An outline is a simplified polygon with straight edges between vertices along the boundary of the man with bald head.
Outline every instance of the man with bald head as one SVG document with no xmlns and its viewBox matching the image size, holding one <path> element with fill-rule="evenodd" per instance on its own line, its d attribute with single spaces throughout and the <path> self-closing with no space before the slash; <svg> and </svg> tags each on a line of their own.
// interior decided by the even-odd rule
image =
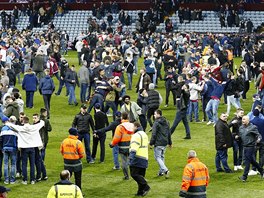
<svg viewBox="0 0 264 198">
<path fill-rule="evenodd" d="M 60 198 L 64 197 L 75 198 L 83 198 L 82 192 L 81 191 L 79 187 L 70 182 L 70 172 L 67 170 L 62 170 L 60 174 L 60 178 L 61 180 L 53 186 L 51 188 L 48 193 L 47 198 Z"/>
<path fill-rule="evenodd" d="M 254 165 L 257 169 L 259 172 L 261 176 L 262 179 L 263 177 L 263 168 L 261 168 L 259 164 L 256 162 L 255 155 L 255 148 L 257 143 L 260 143 L 262 137 L 259 132 L 256 126 L 251 123 L 248 116 L 243 116 L 242 121 L 242 126 L 240 126 L 239 131 L 239 135 L 242 141 L 242 142 L 244 149 L 244 161 L 245 167 L 243 175 L 240 177 L 238 178 L 242 181 L 245 182 L 247 179 L 248 174 L 250 166 L 250 164 Z"/>
</svg>

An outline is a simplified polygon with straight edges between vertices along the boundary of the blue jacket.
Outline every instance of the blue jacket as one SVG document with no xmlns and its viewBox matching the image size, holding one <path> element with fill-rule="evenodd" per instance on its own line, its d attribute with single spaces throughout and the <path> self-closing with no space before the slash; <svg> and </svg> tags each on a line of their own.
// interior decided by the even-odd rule
<svg viewBox="0 0 264 198">
<path fill-rule="evenodd" d="M 260 116 L 255 116 L 250 122 L 256 126 L 257 126 L 258 130 L 262 137 L 262 140 L 260 141 L 264 142 L 264 120 L 259 117 Z"/>
<path fill-rule="evenodd" d="M 152 62 L 155 62 L 153 60 L 147 59 L 144 61 L 144 64 L 146 69 L 146 73 L 153 73 L 154 75 L 155 71 L 155 66 L 154 64 L 154 68 Z"/>
<path fill-rule="evenodd" d="M 12 151 L 17 150 L 17 133 L 13 131 L 10 127 L 6 126 L 3 126 L 1 131 L 1 135 L 0 136 L 1 136 L 2 148 L 3 150 Z"/>
<path fill-rule="evenodd" d="M 46 76 L 40 79 L 39 89 L 41 94 L 52 94 L 55 89 L 55 87 L 54 83 L 52 79 L 49 75 Z"/>
<path fill-rule="evenodd" d="M 211 98 L 213 96 L 218 98 L 219 99 L 220 99 L 224 91 L 224 89 L 226 85 L 227 84 L 222 84 L 218 83 L 215 79 L 211 78 L 211 81 L 214 89 L 213 90 L 211 94 Z"/>
<path fill-rule="evenodd" d="M 38 80 L 36 76 L 33 72 L 29 72 L 31 73 L 26 73 L 23 80 L 22 85 L 22 89 L 26 91 L 35 91 L 37 90 Z"/>
</svg>

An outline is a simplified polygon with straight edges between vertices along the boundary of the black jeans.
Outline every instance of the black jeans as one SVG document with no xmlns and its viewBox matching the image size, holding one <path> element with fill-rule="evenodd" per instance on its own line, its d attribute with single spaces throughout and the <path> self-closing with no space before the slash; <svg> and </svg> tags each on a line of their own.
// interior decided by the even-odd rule
<svg viewBox="0 0 264 198">
<path fill-rule="evenodd" d="M 81 171 L 75 172 L 74 171 L 75 185 L 77 185 L 81 190 L 81 183 L 82 173 L 82 169 Z M 71 176 L 72 174 L 72 172 L 70 171 Z"/>
<path fill-rule="evenodd" d="M 105 145 L 106 135 L 102 136 L 98 137 L 100 138 L 94 137 L 93 136 L 93 141 L 92 156 L 93 160 L 96 156 L 98 143 L 100 142 L 100 162 L 104 162 L 105 154 Z"/>
<path fill-rule="evenodd" d="M 43 94 L 43 98 L 45 107 L 47 111 L 47 115 L 49 118 L 50 112 L 50 106 L 51 94 Z"/>
<path fill-rule="evenodd" d="M 154 115 L 154 112 L 159 108 L 149 108 L 147 111 L 147 119 L 150 126 L 151 128 L 153 125 L 153 121 L 152 123 L 151 117 L 155 116 Z"/>
<path fill-rule="evenodd" d="M 175 115 L 174 121 L 170 129 L 171 135 L 173 134 L 176 128 L 180 122 L 181 121 L 182 121 L 185 127 L 186 135 L 186 136 L 190 137 L 190 129 L 187 118 L 187 110 L 185 109 L 183 110 L 177 110 L 176 117 Z"/>
<path fill-rule="evenodd" d="M 147 182 L 144 177 L 145 177 L 146 170 L 145 168 L 141 168 L 133 166 L 130 166 L 130 173 L 132 178 L 136 181 L 138 185 L 138 189 L 137 193 L 138 195 L 142 195 L 145 189 L 146 191 L 149 187 L 147 183 Z"/>
<path fill-rule="evenodd" d="M 246 95 L 250 87 L 250 85 L 249 81 L 244 81 L 244 89 L 242 94 L 242 98 L 245 99 L 246 99 Z"/>
</svg>

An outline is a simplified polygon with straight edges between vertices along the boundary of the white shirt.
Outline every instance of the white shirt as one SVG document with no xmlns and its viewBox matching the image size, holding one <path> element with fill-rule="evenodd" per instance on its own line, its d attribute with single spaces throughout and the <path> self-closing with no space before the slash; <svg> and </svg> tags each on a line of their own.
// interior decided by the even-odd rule
<svg viewBox="0 0 264 198">
<path fill-rule="evenodd" d="M 10 127 L 18 132 L 18 148 L 32 148 L 36 147 L 41 148 L 43 147 L 43 144 L 40 136 L 39 131 L 45 124 L 43 120 L 39 120 L 41 121 L 37 124 L 33 125 L 28 124 L 28 123 L 23 126 L 15 125 L 11 123 L 7 123 L 6 125 L 10 126 Z"/>
</svg>

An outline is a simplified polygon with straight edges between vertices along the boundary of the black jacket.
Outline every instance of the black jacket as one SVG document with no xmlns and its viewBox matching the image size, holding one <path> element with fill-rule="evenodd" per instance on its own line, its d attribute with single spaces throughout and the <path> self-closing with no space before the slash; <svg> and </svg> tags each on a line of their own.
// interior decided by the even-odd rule
<svg viewBox="0 0 264 198">
<path fill-rule="evenodd" d="M 148 93 L 147 101 L 147 105 L 148 109 L 158 109 L 159 107 L 159 92 L 158 92 L 154 90 L 150 90 L 146 93 Z"/>
<path fill-rule="evenodd" d="M 95 126 L 95 130 L 101 129 L 109 125 L 108 119 L 106 114 L 104 112 L 100 111 L 99 111 L 94 114 Z"/>
<path fill-rule="evenodd" d="M 163 117 L 159 117 L 161 118 L 157 118 L 154 123 L 152 129 L 152 136 L 150 141 L 150 145 L 159 146 L 165 146 L 170 145 L 172 144 L 171 137 L 169 122 Z"/>
<path fill-rule="evenodd" d="M 242 143 L 244 147 L 252 147 L 256 146 L 256 142 L 259 138 L 260 141 L 262 138 L 262 137 L 259 132 L 257 126 L 256 126 L 251 123 L 247 126 L 243 125 L 239 127 L 239 135 L 242 140 Z"/>
<path fill-rule="evenodd" d="M 216 122 L 215 129 L 215 142 L 216 150 L 220 150 L 225 148 L 229 148 L 232 147 L 233 143 L 232 135 L 229 127 L 227 123 L 228 122 L 223 121 L 220 119 Z M 226 147 L 224 147 L 222 146 L 226 144 Z"/>
<path fill-rule="evenodd" d="M 72 127 L 76 127 L 77 128 L 79 133 L 89 133 L 90 131 L 90 126 L 94 132 L 94 122 L 91 115 L 90 114 L 86 112 L 87 113 L 83 114 L 80 112 L 80 113 L 76 115 L 73 121 L 72 126 Z"/>
</svg>

